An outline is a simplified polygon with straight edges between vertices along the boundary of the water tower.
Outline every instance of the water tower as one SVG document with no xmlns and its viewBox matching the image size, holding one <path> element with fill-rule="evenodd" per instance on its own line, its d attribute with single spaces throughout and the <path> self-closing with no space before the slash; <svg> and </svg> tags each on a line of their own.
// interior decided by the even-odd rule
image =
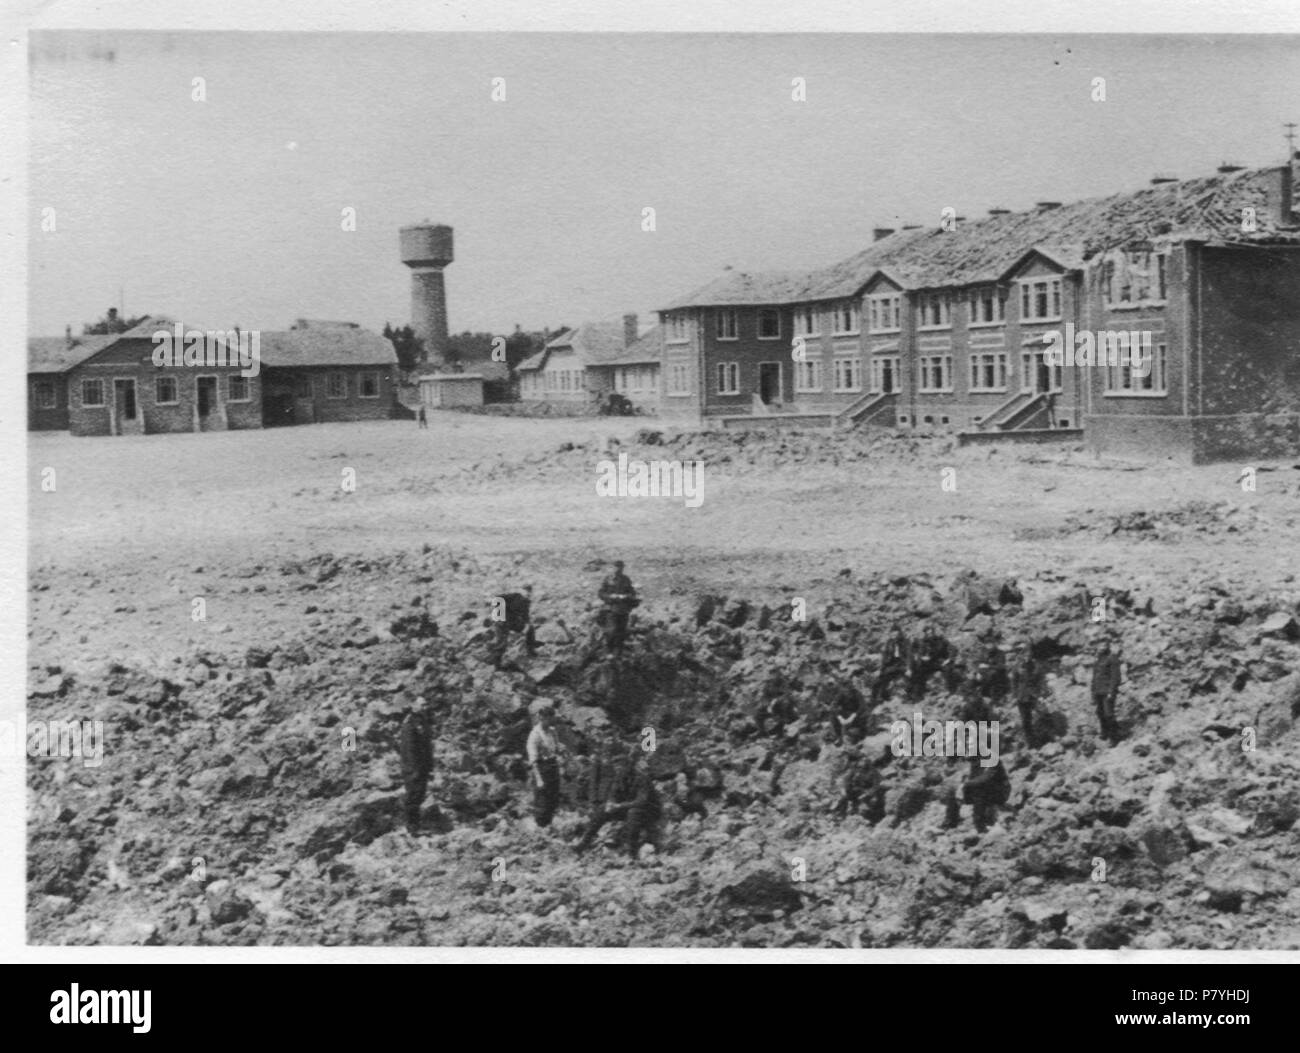
<svg viewBox="0 0 1300 1053">
<path fill-rule="evenodd" d="M 412 271 L 411 325 L 417 336 L 424 340 L 426 361 L 431 361 L 439 368 L 443 367 L 448 343 L 448 327 L 443 269 L 454 260 L 452 227 L 427 221 L 400 229 L 401 260 Z"/>
</svg>

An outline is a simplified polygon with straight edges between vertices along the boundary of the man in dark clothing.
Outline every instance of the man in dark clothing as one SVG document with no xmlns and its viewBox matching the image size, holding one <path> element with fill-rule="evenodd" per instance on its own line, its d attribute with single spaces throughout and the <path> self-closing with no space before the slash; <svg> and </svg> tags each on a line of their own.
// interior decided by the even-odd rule
<svg viewBox="0 0 1300 1053">
<path fill-rule="evenodd" d="M 1093 667 L 1091 691 L 1099 721 L 1102 735 L 1113 746 L 1119 742 L 1120 730 L 1115 714 L 1116 701 L 1122 678 L 1120 655 L 1113 652 L 1108 641 L 1103 640 Z"/>
<path fill-rule="evenodd" d="M 418 426 L 421 429 L 427 429 L 427 420 L 425 407 L 422 403 L 418 408 L 417 414 Z"/>
<path fill-rule="evenodd" d="M 937 632 L 932 622 L 927 622 L 918 641 L 911 648 L 909 675 L 910 692 L 914 700 L 923 697 L 930 677 L 935 673 L 943 670 L 950 657 L 951 648 L 947 639 Z"/>
<path fill-rule="evenodd" d="M 854 744 L 860 742 L 866 737 L 869 712 L 864 698 L 859 690 L 851 684 L 841 683 L 833 689 L 830 707 L 830 719 L 832 739 L 836 745 Z"/>
<path fill-rule="evenodd" d="M 399 731 L 399 749 L 405 793 L 404 809 L 407 828 L 413 837 L 418 835 L 421 811 L 433 765 L 432 742 L 424 699 L 420 699 L 415 707 L 408 711 Z"/>
<path fill-rule="evenodd" d="M 1032 748 L 1036 745 L 1036 734 L 1034 726 L 1034 713 L 1039 687 L 1039 671 L 1030 646 L 1027 642 L 1017 652 L 1009 671 L 1010 694 L 1019 711 L 1024 739 L 1027 747 Z"/>
<path fill-rule="evenodd" d="M 874 824 L 881 821 L 885 814 L 885 790 L 880 772 L 871 761 L 860 753 L 855 752 L 849 756 L 839 782 L 839 796 L 832 808 L 832 814 L 843 817 L 853 814 L 859 814 Z"/>
<path fill-rule="evenodd" d="M 894 623 L 890 634 L 887 638 L 881 652 L 880 671 L 873 688 L 873 701 L 878 703 L 887 698 L 894 681 L 906 677 L 909 664 L 910 644 L 899 623 Z"/>
<path fill-rule="evenodd" d="M 606 643 L 609 650 L 618 653 L 622 651 L 628 632 L 630 613 L 640 602 L 633 584 L 624 572 L 624 562 L 615 560 L 613 572 L 605 578 L 600 587 L 599 598 L 602 604 L 601 619 L 606 632 Z"/>
<path fill-rule="evenodd" d="M 1000 761 L 992 767 L 982 767 L 978 757 L 971 757 L 970 762 L 970 771 L 963 788 L 963 794 L 966 802 L 972 805 L 974 821 L 977 831 L 984 832 L 996 819 L 998 806 L 1006 803 L 1010 795 L 1010 781 L 1005 769 Z"/>
<path fill-rule="evenodd" d="M 635 759 L 631 798 L 628 802 L 627 816 L 622 833 L 622 841 L 632 859 L 636 860 L 642 843 L 651 843 L 659 852 L 659 823 L 662 813 L 662 801 L 649 768 L 649 755 L 643 752 Z"/>
<path fill-rule="evenodd" d="M 1005 700 L 1009 686 L 1008 674 L 1005 655 L 995 642 L 987 647 L 976 672 L 976 684 L 980 695 L 986 699 L 992 707 Z"/>
<path fill-rule="evenodd" d="M 525 585 L 522 592 L 510 592 L 495 598 L 493 606 L 493 621 L 496 631 L 496 643 L 504 650 L 510 633 L 523 634 L 527 648 L 531 652 L 535 647 L 534 631 L 531 619 L 532 585 Z"/>
<path fill-rule="evenodd" d="M 583 834 L 575 846 L 579 854 L 592 846 L 606 823 L 626 818 L 629 806 L 620 803 L 633 796 L 632 786 L 638 748 L 625 749 L 614 739 L 608 739 L 592 752 L 584 788 L 588 812 L 588 819 Z"/>
</svg>

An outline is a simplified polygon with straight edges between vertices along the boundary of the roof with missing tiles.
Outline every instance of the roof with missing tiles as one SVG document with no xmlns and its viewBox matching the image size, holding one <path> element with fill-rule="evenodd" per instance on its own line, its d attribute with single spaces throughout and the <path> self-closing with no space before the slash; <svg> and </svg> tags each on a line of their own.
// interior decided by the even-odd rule
<svg viewBox="0 0 1300 1053">
<path fill-rule="evenodd" d="M 807 272 L 728 273 L 663 308 L 801 303 L 854 296 L 876 274 L 882 272 L 907 289 L 950 287 L 996 281 L 1034 249 L 1069 269 L 1079 269 L 1099 255 L 1116 248 L 1194 240 L 1227 244 L 1300 244 L 1300 229 L 1280 222 L 1282 167 L 1223 172 L 1210 177 L 1150 185 L 1138 191 L 1023 212 L 1010 212 L 961 222 L 950 232 L 935 226 L 896 231 L 837 264 Z M 1242 221 L 1245 208 L 1255 209 L 1256 230 L 1244 233 Z"/>
</svg>

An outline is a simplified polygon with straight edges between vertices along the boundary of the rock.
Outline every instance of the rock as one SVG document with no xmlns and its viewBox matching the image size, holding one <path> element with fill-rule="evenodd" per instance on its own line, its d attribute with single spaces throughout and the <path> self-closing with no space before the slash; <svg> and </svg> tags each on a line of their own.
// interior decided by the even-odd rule
<svg viewBox="0 0 1300 1053">
<path fill-rule="evenodd" d="M 1168 866 L 1185 858 L 1187 854 L 1187 845 L 1183 829 L 1170 824 L 1156 822 L 1148 825 L 1140 832 L 1139 837 L 1153 863 L 1160 867 Z"/>
<path fill-rule="evenodd" d="M 275 647 L 268 649 L 255 646 L 248 648 L 245 654 L 245 663 L 248 668 L 264 668 L 269 664 L 274 653 Z"/>
<path fill-rule="evenodd" d="M 752 870 L 734 883 L 723 886 L 718 893 L 718 904 L 728 907 L 736 908 L 759 917 L 773 915 L 779 910 L 789 913 L 800 909 L 802 905 L 801 897 L 791 881 L 789 874 L 769 867 L 762 867 Z"/>
<path fill-rule="evenodd" d="M 1132 941 L 1132 931 L 1125 922 L 1113 920 L 1091 928 L 1085 936 L 1084 946 L 1089 949 L 1118 949 L 1126 946 Z"/>
<path fill-rule="evenodd" d="M 1229 857 L 1216 864 L 1206 875 L 1204 881 L 1207 905 L 1217 910 L 1234 913 L 1273 892 L 1280 892 L 1279 884 L 1268 871 L 1247 859 Z"/>
<path fill-rule="evenodd" d="M 1269 637 L 1293 640 L 1300 638 L 1300 627 L 1292 615 L 1284 611 L 1278 611 L 1268 616 L 1261 625 L 1257 633 L 1257 638 Z"/>
<path fill-rule="evenodd" d="M 1023 905 L 1023 911 L 1026 917 L 1035 925 L 1044 925 L 1059 933 L 1064 929 L 1068 921 L 1068 910 L 1056 902 L 1044 900 L 1026 900 Z"/>
<path fill-rule="evenodd" d="M 242 920 L 250 915 L 254 904 L 236 890 L 231 882 L 223 879 L 211 883 L 205 890 L 205 897 L 212 920 L 217 926 L 225 925 Z"/>
<path fill-rule="evenodd" d="M 572 644 L 574 639 L 562 621 L 558 619 L 554 621 L 549 621 L 539 626 L 535 631 L 535 639 L 537 643 L 553 646 L 560 646 Z"/>
<path fill-rule="evenodd" d="M 50 697 L 62 695 L 72 678 L 62 675 L 53 675 L 47 677 L 31 688 L 30 694 L 35 697 Z"/>
</svg>

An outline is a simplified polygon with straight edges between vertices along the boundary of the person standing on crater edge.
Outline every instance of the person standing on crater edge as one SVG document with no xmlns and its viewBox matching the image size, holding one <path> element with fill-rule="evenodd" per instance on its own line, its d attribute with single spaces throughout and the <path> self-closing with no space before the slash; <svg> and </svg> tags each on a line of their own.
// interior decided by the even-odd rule
<svg viewBox="0 0 1300 1053">
<path fill-rule="evenodd" d="M 426 700 L 421 697 L 408 709 L 399 732 L 399 750 L 405 794 L 404 807 L 406 826 L 411 836 L 419 836 L 421 808 L 427 792 L 427 784 L 433 768 L 432 740 L 430 731 Z"/>
<path fill-rule="evenodd" d="M 598 596 L 602 604 L 602 623 L 605 628 L 607 649 L 613 653 L 621 653 L 627 636 L 630 613 L 639 603 L 635 587 L 625 573 L 623 560 L 616 560 L 613 565 L 613 572 L 605 578 L 600 587 Z"/>
<path fill-rule="evenodd" d="M 531 705 L 534 723 L 525 747 L 533 789 L 533 814 L 538 827 L 544 828 L 550 825 L 560 800 L 560 745 L 554 725 L 555 712 L 554 703 L 547 699 L 539 699 Z"/>
</svg>

